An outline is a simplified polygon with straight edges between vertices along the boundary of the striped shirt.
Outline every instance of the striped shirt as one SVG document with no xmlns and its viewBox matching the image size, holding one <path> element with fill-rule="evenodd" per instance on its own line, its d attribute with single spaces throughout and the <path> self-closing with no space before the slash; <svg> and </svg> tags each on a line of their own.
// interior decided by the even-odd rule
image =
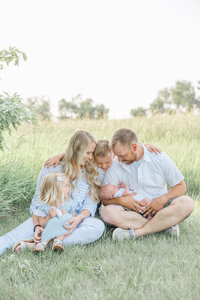
<svg viewBox="0 0 200 300">
<path fill-rule="evenodd" d="M 111 167 L 107 170 L 104 181 L 104 184 L 110 184 L 117 185 L 122 182 L 126 183 L 131 190 L 135 191 L 139 194 L 142 194 L 151 201 L 153 199 L 161 196 L 167 193 L 167 184 L 173 187 L 185 179 L 180 171 L 170 158 L 163 152 L 157 155 L 150 152 L 142 145 L 144 150 L 144 154 L 140 161 L 142 163 L 138 164 L 133 163 L 129 165 L 119 161 L 111 165 Z"/>
<path fill-rule="evenodd" d="M 81 179 L 77 182 L 76 178 L 73 182 L 75 188 L 73 192 L 71 197 L 77 202 L 77 205 L 75 209 L 75 213 L 78 214 L 83 210 L 88 210 L 93 218 L 94 214 L 95 215 L 97 204 L 95 200 L 89 196 L 89 185 L 86 179 L 84 174 L 83 174 Z M 42 182 L 42 181 L 46 174 L 51 173 L 63 172 L 61 164 L 55 167 L 55 168 L 51 166 L 50 168 L 43 167 L 41 171 L 40 172 L 37 183 L 36 191 L 33 197 L 30 207 L 30 212 L 32 215 L 34 210 L 38 205 L 38 200 L 40 192 L 40 186 Z"/>
</svg>

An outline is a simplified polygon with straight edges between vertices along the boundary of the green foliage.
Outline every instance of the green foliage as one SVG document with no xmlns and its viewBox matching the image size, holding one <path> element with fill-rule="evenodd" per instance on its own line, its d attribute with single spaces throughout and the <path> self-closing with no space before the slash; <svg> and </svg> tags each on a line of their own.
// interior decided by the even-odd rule
<svg viewBox="0 0 200 300">
<path fill-rule="evenodd" d="M 33 175 L 29 168 L 19 161 L 13 161 L 9 160 L 5 162 L 1 162 L 0 175 L 0 212 L 4 212 L 6 213 L 15 211 L 19 207 L 25 208 L 29 206 L 36 187 L 36 176 Z"/>
<path fill-rule="evenodd" d="M 27 57 L 25 53 L 19 50 L 15 47 L 11 47 L 10 45 L 9 50 L 4 49 L 0 51 L 0 69 L 2 69 L 6 66 L 9 66 L 11 62 L 14 62 L 14 65 L 18 66 L 19 64 L 19 62 L 22 58 L 25 62 L 27 59 Z"/>
<path fill-rule="evenodd" d="M 93 100 L 89 98 L 89 99 L 82 100 L 81 95 L 77 95 L 76 97 L 72 98 L 72 100 L 67 102 L 64 98 L 59 101 L 59 105 L 58 107 L 59 113 L 59 117 L 60 119 L 73 118 L 82 118 L 80 119 L 87 118 L 94 119 L 107 118 L 108 116 L 109 109 L 106 108 L 103 104 L 97 105 L 95 105 Z"/>
<path fill-rule="evenodd" d="M 200 97 L 196 96 L 194 87 L 192 86 L 191 82 L 182 80 L 184 81 L 178 81 L 176 82 L 174 87 L 170 88 L 163 88 L 165 89 L 159 91 L 157 96 L 155 100 L 150 104 L 149 111 L 152 115 L 157 114 L 169 113 L 168 114 L 174 113 L 177 111 L 182 112 L 196 110 L 200 108 Z M 144 108 L 140 107 L 136 109 L 132 109 L 130 113 L 133 116 L 138 116 L 143 113 Z M 198 86 L 197 89 L 200 90 L 200 82 L 198 82 Z M 146 112 L 142 115 L 146 115 L 147 111 Z"/>
<path fill-rule="evenodd" d="M 35 115 L 41 120 L 50 120 L 52 116 L 51 111 L 50 103 L 50 99 L 47 97 L 41 96 L 43 97 L 32 97 L 28 98 L 26 102 L 26 106 L 29 111 Z"/>
<path fill-rule="evenodd" d="M 182 110 L 186 109 L 186 111 L 190 111 L 194 108 L 195 108 L 198 103 L 196 97 L 194 88 L 191 83 L 192 82 L 184 81 L 177 81 L 174 88 L 173 86 L 171 89 L 171 101 L 175 106 L 177 109 Z"/>
<path fill-rule="evenodd" d="M 0 150 L 3 150 L 3 132 L 8 131 L 10 135 L 12 127 L 16 130 L 22 122 L 27 121 L 34 120 L 34 117 L 29 114 L 26 109 L 22 102 L 22 98 L 16 93 L 12 96 L 7 93 L 2 93 L 4 94 L 0 94 Z M 15 47 L 9 47 L 9 50 L 4 49 L 0 51 L 0 69 L 2 69 L 6 66 L 9 66 L 11 62 L 14 62 L 14 65 L 19 65 L 19 61 L 23 58 L 26 62 L 27 58 L 25 53 L 20 51 Z"/>
<path fill-rule="evenodd" d="M 200 223 L 200 209 L 197 205 L 192 215 L 185 221 L 180 224 L 181 235 L 178 239 L 170 237 L 162 233 L 153 234 L 137 240 L 130 240 L 119 243 L 112 241 L 112 228 L 107 226 L 105 233 L 97 242 L 87 245 L 78 245 L 67 247 L 61 255 L 52 251 L 48 248 L 45 252 L 36 256 L 30 249 L 15 255 L 9 250 L 0 258 L 0 268 L 3 276 L 0 276 L 0 296 L 2 300 L 26 299 L 33 300 L 57 299 L 62 300 L 76 300 L 81 298 L 85 300 L 142 300 L 146 299 L 157 300 L 198 300 L 200 292 L 199 278 L 200 274 L 200 258 L 198 254 L 200 247 L 199 231 Z M 11 217 L 0 218 L 0 235 L 11 230 L 29 218 L 28 213 L 18 213 Z"/>
<path fill-rule="evenodd" d="M 8 131 L 10 135 L 13 127 L 17 131 L 17 129 L 24 121 L 29 122 L 32 118 L 32 117 L 27 111 L 24 105 L 20 96 L 15 93 L 12 97 L 7 93 L 3 93 L 5 94 L 0 95 L 0 150 L 3 150 L 3 139 L 4 141 L 3 135 L 3 131 Z"/>
<path fill-rule="evenodd" d="M 189 196 L 193 197 L 195 201 L 195 209 L 191 216 L 185 221 L 180 224 L 181 235 L 179 239 L 171 238 L 162 233 L 153 234 L 134 241 L 130 240 L 118 243 L 112 241 L 112 228 L 107 226 L 104 236 L 94 243 L 87 245 L 77 245 L 66 248 L 61 257 L 49 249 L 37 256 L 28 250 L 17 255 L 11 255 L 11 249 L 1 256 L 0 267 L 3 276 L 0 276 L 0 300 L 23 299 L 41 300 L 46 299 L 79 299 L 81 294 L 82 299 L 136 299 L 141 300 L 149 298 L 153 300 L 180 299 L 199 299 L 200 289 L 199 281 L 200 273 L 200 258 L 198 254 L 200 247 L 199 231 L 200 225 L 200 174 L 199 170 L 200 160 L 200 150 L 199 146 L 200 134 L 200 116 L 190 113 L 180 115 L 157 115 L 150 118 L 119 120 L 67 120 L 56 123 L 50 122 L 41 122 L 36 126 L 24 123 L 12 136 L 5 135 L 8 151 L 0 153 L 1 166 L 0 171 L 0 207 L 1 215 L 7 215 L 7 218 L 0 218 L 0 235 L 8 232 L 30 217 L 28 211 L 30 200 L 34 193 L 37 177 L 42 166 L 42 162 L 51 156 L 65 149 L 71 135 L 77 130 L 83 128 L 91 133 L 97 139 L 110 139 L 114 131 L 122 127 L 133 129 L 141 142 L 149 141 L 158 146 L 170 156 L 184 174 Z M 21 212 L 15 210 L 19 207 L 25 206 L 27 211 Z"/>
<path fill-rule="evenodd" d="M 146 109 L 142 107 L 139 107 L 135 109 L 132 109 L 130 113 L 132 115 L 130 116 L 137 117 L 141 117 L 146 116 L 147 112 L 147 109 Z"/>
<path fill-rule="evenodd" d="M 170 90 L 166 88 L 158 92 L 157 98 L 150 104 L 150 111 L 152 114 L 161 113 L 171 112 L 171 98 L 170 100 L 171 95 Z"/>
<path fill-rule="evenodd" d="M 37 177 L 44 161 L 48 158 L 66 149 L 69 140 L 73 133 L 77 130 L 83 129 L 88 131 L 97 139 L 106 139 L 110 140 L 115 130 L 122 128 L 131 128 L 136 132 L 138 137 L 141 142 L 151 142 L 159 147 L 168 154 L 181 170 L 185 176 L 185 180 L 187 184 L 188 194 L 197 197 L 200 195 L 200 185 L 199 187 L 200 177 L 199 169 L 200 161 L 200 150 L 199 146 L 200 134 L 200 116 L 191 114 L 173 115 L 157 115 L 149 118 L 141 117 L 139 122 L 137 118 L 123 120 L 106 120 L 84 119 L 82 120 L 72 119 L 56 122 L 40 122 L 35 126 L 25 123 L 11 136 L 5 133 L 5 138 L 7 149 L 8 150 L 0 153 L 1 169 L 0 167 L 1 184 L 0 203 L 4 201 L 3 208 L 8 206 L 12 209 L 16 208 L 8 204 L 14 199 L 15 206 L 24 203 L 27 207 L 34 192 L 33 186 L 35 186 Z M 13 180 L 15 186 L 11 186 Z"/>
</svg>

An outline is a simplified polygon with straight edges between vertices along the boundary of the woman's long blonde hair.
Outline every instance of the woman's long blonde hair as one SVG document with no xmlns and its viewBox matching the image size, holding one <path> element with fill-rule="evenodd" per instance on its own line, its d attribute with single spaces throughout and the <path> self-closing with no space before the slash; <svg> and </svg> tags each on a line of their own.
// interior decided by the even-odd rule
<svg viewBox="0 0 200 300">
<path fill-rule="evenodd" d="M 61 188 L 62 182 L 66 179 L 68 179 L 65 173 L 48 173 L 43 179 L 42 184 L 41 182 L 40 192 L 39 201 L 41 201 L 45 204 L 49 204 L 48 205 L 57 207 L 58 205 L 56 204 L 60 203 L 63 203 L 64 201 L 64 195 Z"/>
<path fill-rule="evenodd" d="M 98 173 L 95 167 L 94 160 L 89 160 L 81 169 L 81 164 L 83 161 L 83 155 L 86 150 L 88 146 L 91 142 L 97 144 L 94 138 L 89 132 L 85 131 L 76 131 L 70 139 L 68 146 L 65 152 L 65 155 L 63 159 L 63 169 L 64 173 L 68 175 L 70 180 L 70 185 L 71 183 L 74 189 L 72 182 L 76 178 L 78 183 L 82 176 L 82 170 L 83 170 L 89 185 L 89 195 L 95 200 L 99 201 L 100 182 L 98 180 Z"/>
</svg>

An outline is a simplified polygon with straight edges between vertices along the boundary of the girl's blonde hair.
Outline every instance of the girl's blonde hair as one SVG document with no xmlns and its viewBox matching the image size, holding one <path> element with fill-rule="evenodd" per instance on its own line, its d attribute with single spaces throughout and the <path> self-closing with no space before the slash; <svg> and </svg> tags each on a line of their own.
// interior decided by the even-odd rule
<svg viewBox="0 0 200 300">
<path fill-rule="evenodd" d="M 51 206 L 57 206 L 57 203 L 63 203 L 64 201 L 64 195 L 62 191 L 61 186 L 65 178 L 66 180 L 67 178 L 66 174 L 62 173 L 48 173 L 44 178 L 41 184 L 40 191 L 39 201 L 41 201 Z"/>
<path fill-rule="evenodd" d="M 81 168 L 81 164 L 83 160 L 83 155 L 90 143 L 96 143 L 94 138 L 89 132 L 85 131 L 76 131 L 70 140 L 63 159 L 63 169 L 64 173 L 68 175 L 70 180 L 70 184 L 72 184 L 74 190 L 72 182 L 76 177 L 78 183 L 82 176 L 82 170 L 83 170 L 89 185 L 89 195 L 95 200 L 99 201 L 100 184 L 98 180 L 98 173 L 95 168 L 94 159 L 90 160 Z"/>
</svg>

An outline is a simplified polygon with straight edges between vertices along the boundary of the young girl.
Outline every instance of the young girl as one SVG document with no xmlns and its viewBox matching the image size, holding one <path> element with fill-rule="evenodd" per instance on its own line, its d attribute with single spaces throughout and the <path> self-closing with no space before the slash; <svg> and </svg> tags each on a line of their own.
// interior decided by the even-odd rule
<svg viewBox="0 0 200 300">
<path fill-rule="evenodd" d="M 50 216 L 47 222 L 41 235 L 41 242 L 36 244 L 33 250 L 35 252 L 39 252 L 44 251 L 48 243 L 52 239 L 54 239 L 52 249 L 57 250 L 63 251 L 64 249 L 62 242 L 67 231 L 63 226 L 67 222 L 73 217 L 72 212 L 73 214 L 75 208 L 77 204 L 75 200 L 71 199 L 68 199 L 68 195 L 70 188 L 69 180 L 64 173 L 50 173 L 45 176 L 42 182 L 40 189 L 40 195 L 39 200 L 34 209 L 33 214 L 39 217 L 39 222 L 42 223 L 43 219 Z"/>
</svg>

